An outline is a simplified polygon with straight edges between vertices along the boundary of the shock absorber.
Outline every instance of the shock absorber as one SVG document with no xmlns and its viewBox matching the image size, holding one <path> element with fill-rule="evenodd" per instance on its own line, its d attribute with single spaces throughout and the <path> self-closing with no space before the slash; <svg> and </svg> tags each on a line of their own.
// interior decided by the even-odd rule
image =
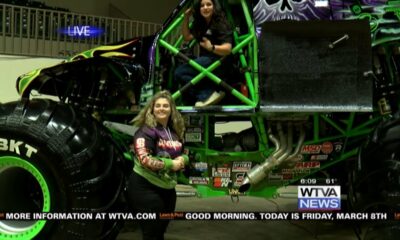
<svg viewBox="0 0 400 240">
<path fill-rule="evenodd" d="M 390 114 L 392 111 L 388 98 L 388 94 L 387 90 L 388 84 L 388 74 L 389 72 L 386 64 L 386 51 L 384 47 L 380 46 L 377 51 L 377 54 L 374 56 L 373 61 L 376 79 L 375 77 L 375 85 L 376 93 L 375 95 L 376 97 L 379 110 L 382 115 Z"/>
<path fill-rule="evenodd" d="M 95 113 L 101 111 L 103 108 L 104 94 L 105 94 L 107 78 L 108 74 L 107 75 L 107 70 L 104 66 L 98 70 L 102 73 L 100 73 L 100 80 L 99 82 L 95 81 L 94 80 L 92 84 L 90 93 L 88 97 L 88 101 L 86 105 L 87 111 L 93 112 Z"/>
<path fill-rule="evenodd" d="M 97 96 L 95 97 L 93 107 L 94 111 L 100 111 L 104 109 L 104 104 L 105 94 L 107 86 L 106 81 L 105 79 L 101 79 L 98 86 Z"/>
<path fill-rule="evenodd" d="M 75 107 L 79 107 L 79 102 L 81 101 L 81 97 L 80 93 L 81 89 L 81 85 L 77 84 L 77 82 L 74 82 L 72 88 L 71 92 L 68 97 L 68 103 Z"/>
<path fill-rule="evenodd" d="M 399 93 L 398 93 L 400 86 L 400 46 L 396 45 L 392 49 L 393 52 L 391 57 L 391 61 L 393 66 L 394 78 L 393 84 L 390 88 L 389 95 L 389 100 L 391 104 L 392 110 L 394 112 L 398 112 L 399 108 Z"/>
</svg>

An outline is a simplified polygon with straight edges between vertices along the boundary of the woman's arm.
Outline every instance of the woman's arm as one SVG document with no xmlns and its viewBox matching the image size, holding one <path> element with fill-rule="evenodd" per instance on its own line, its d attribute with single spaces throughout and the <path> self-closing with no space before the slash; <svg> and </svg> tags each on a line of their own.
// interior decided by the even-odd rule
<svg viewBox="0 0 400 240">
<path fill-rule="evenodd" d="M 192 8 L 190 8 L 186 10 L 184 14 L 184 18 L 182 26 L 182 34 L 185 41 L 190 41 L 194 38 L 192 34 L 190 33 L 189 24 L 190 20 L 190 16 L 191 16 L 193 11 Z"/>
<path fill-rule="evenodd" d="M 189 157 L 187 155 L 183 154 L 181 156 L 177 157 L 172 161 L 174 161 L 174 165 L 173 169 L 177 169 L 174 171 L 177 171 L 183 169 L 184 169 L 185 165 L 187 165 L 189 162 Z"/>
<path fill-rule="evenodd" d="M 214 53 L 220 56 L 225 56 L 231 54 L 232 46 L 230 43 L 223 43 L 225 44 L 218 45 L 214 45 L 214 48 L 213 53 Z"/>
<path fill-rule="evenodd" d="M 152 156 L 152 150 L 151 150 L 155 145 L 155 139 L 154 139 L 146 134 L 143 134 L 134 139 L 134 143 L 133 145 L 135 154 L 141 165 L 153 171 L 157 171 L 162 169 L 165 167 L 165 163 L 162 161 Z"/>
<path fill-rule="evenodd" d="M 135 135 L 134 140 L 133 148 L 136 156 L 142 166 L 149 169 L 153 171 L 166 170 L 178 171 L 184 168 L 184 164 L 188 162 L 188 156 L 184 154 L 175 159 L 153 156 L 157 143 L 157 137 L 155 133 L 152 129 L 146 127 L 138 130 Z"/>
<path fill-rule="evenodd" d="M 204 37 L 203 36 L 203 41 L 200 42 L 200 46 L 201 46 L 207 50 L 214 53 L 215 54 L 221 56 L 225 56 L 230 54 L 232 49 L 232 44 L 230 43 L 224 43 L 219 45 L 215 45 L 210 42 L 210 40 Z"/>
</svg>

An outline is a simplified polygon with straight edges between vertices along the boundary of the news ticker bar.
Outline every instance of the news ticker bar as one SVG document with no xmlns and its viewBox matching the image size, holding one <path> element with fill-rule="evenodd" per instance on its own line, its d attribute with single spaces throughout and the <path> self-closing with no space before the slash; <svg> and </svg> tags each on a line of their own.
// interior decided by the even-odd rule
<svg viewBox="0 0 400 240">
<path fill-rule="evenodd" d="M 400 221 L 400 212 L 391 213 L 377 212 L 366 213 L 354 212 L 182 212 L 160 213 L 143 212 L 137 213 L 122 212 L 102 213 L 80 212 L 67 213 L 55 212 L 14 213 L 13 213 L 0 212 L 0 221 L 9 220 L 25 221 L 40 220 L 326 220 L 337 221 L 349 220 L 366 221 L 389 220 L 396 220 Z"/>
</svg>

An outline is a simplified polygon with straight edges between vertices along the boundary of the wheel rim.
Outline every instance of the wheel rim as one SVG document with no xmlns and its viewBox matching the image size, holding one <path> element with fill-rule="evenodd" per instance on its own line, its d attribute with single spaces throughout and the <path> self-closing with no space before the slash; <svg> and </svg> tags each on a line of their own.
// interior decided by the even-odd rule
<svg viewBox="0 0 400 240">
<path fill-rule="evenodd" d="M 0 190 L 1 194 L 0 199 L 0 206 L 7 211 L 4 214 L 8 212 L 50 212 L 50 194 L 48 186 L 42 174 L 35 166 L 23 159 L 11 156 L 2 156 L 0 159 Z M 46 223 L 46 220 L 34 220 L 30 221 L 22 220 L 2 220 L 0 223 L 0 239 L 30 239 L 37 235 L 42 230 Z"/>
</svg>

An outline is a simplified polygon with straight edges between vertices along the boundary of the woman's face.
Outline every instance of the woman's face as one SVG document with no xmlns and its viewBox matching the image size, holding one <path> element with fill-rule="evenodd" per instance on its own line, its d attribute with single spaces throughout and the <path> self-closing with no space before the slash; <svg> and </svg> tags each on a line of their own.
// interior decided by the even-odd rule
<svg viewBox="0 0 400 240">
<path fill-rule="evenodd" d="M 165 126 L 167 125 L 169 118 L 171 114 L 171 109 L 169 101 L 165 98 L 160 98 L 155 101 L 153 109 L 153 113 L 156 119 L 156 121 L 160 123 Z"/>
<path fill-rule="evenodd" d="M 212 1 L 210 0 L 201 0 L 200 7 L 200 14 L 207 20 L 211 20 L 212 16 L 214 12 L 214 5 Z"/>
</svg>

